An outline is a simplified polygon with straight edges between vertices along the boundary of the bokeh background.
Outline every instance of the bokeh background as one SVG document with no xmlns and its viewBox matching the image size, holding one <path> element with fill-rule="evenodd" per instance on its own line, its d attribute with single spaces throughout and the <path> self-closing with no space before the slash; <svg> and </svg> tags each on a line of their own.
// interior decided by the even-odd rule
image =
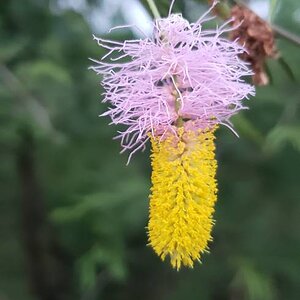
<svg viewBox="0 0 300 300">
<path fill-rule="evenodd" d="M 197 264 L 193 270 L 183 269 L 179 272 L 172 270 L 168 263 L 162 263 L 147 244 L 146 230 L 150 172 L 149 150 L 136 155 L 126 167 L 127 154 L 120 155 L 119 142 L 112 139 L 118 128 L 108 125 L 109 120 L 97 116 L 107 108 L 101 101 L 100 78 L 88 70 L 89 57 L 98 58 L 105 53 L 92 39 L 92 34 L 118 39 L 137 37 L 138 32 L 125 29 L 106 33 L 111 26 L 126 24 L 136 24 L 148 32 L 150 16 L 145 1 L 128 0 L 0 0 L 0 7 L 0 218 L 0 300 L 79 300 L 114 299 L 175 300 L 179 299 L 200 300 L 298 300 L 300 296 L 300 46 L 279 36 L 275 39 L 282 58 L 266 62 L 271 84 L 265 87 L 258 87 L 256 96 L 247 102 L 250 109 L 233 118 L 239 139 L 224 127 L 218 131 L 217 145 L 219 193 L 215 216 L 214 241 L 210 247 L 210 254 L 204 255 L 202 264 Z M 300 0 L 247 1 L 262 17 L 300 37 Z M 193 22 L 207 9 L 207 5 L 199 0 L 178 0 L 174 9 Z M 162 15 L 166 15 L 169 4 L 168 0 L 156 1 Z"/>
</svg>

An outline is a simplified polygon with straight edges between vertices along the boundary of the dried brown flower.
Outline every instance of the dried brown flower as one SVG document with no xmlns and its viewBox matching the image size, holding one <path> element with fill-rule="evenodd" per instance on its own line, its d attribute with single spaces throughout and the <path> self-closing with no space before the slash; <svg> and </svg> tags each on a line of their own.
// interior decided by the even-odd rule
<svg viewBox="0 0 300 300">
<path fill-rule="evenodd" d="M 244 6 L 236 5 L 231 8 L 231 14 L 234 19 L 233 25 L 238 27 L 230 33 L 230 38 L 234 40 L 237 39 L 240 44 L 244 45 L 248 52 L 242 55 L 242 59 L 251 63 L 252 68 L 254 72 L 253 79 L 253 83 L 257 85 L 268 85 L 269 80 L 265 70 L 265 62 L 266 58 L 278 58 L 278 53 L 276 49 L 273 31 L 269 24 L 263 20 L 252 11 Z"/>
</svg>

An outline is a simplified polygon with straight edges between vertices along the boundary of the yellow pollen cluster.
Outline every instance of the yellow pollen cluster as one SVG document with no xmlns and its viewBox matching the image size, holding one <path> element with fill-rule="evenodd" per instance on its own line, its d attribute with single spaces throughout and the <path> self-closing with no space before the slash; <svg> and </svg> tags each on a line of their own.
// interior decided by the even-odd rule
<svg viewBox="0 0 300 300">
<path fill-rule="evenodd" d="M 155 251 L 163 260 L 169 255 L 172 267 L 179 270 L 182 265 L 192 268 L 195 260 L 200 261 L 200 255 L 208 249 L 208 242 L 212 240 L 211 233 L 214 222 L 212 217 L 217 196 L 217 184 L 215 178 L 217 163 L 215 159 L 214 130 L 206 130 L 195 132 L 183 132 L 183 128 L 179 128 L 178 138 L 171 134 L 162 141 L 157 137 L 151 137 L 152 149 L 152 184 L 150 200 L 150 218 L 148 226 L 149 243 Z"/>
</svg>

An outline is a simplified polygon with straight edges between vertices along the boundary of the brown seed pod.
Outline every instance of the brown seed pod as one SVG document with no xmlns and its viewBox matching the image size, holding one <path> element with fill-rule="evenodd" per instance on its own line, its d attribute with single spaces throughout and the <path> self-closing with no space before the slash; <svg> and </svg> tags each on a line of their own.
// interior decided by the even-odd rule
<svg viewBox="0 0 300 300">
<path fill-rule="evenodd" d="M 242 59 L 251 63 L 252 68 L 255 74 L 253 76 L 253 83 L 257 85 L 268 85 L 269 80 L 265 70 L 265 62 L 266 58 L 277 58 L 278 54 L 275 43 L 273 31 L 269 24 L 263 20 L 252 11 L 244 6 L 236 5 L 231 8 L 231 14 L 234 19 L 232 25 L 238 27 L 229 33 L 232 40 L 238 39 L 238 43 L 242 44 L 246 48 L 248 53 L 242 54 Z"/>
</svg>

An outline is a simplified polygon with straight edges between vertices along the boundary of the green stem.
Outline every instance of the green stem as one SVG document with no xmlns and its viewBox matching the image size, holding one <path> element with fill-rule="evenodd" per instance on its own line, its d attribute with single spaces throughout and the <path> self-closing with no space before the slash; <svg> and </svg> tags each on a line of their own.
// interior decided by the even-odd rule
<svg viewBox="0 0 300 300">
<path fill-rule="evenodd" d="M 151 11 L 152 11 L 154 18 L 158 19 L 161 18 L 160 14 L 156 5 L 154 1 L 155 0 L 147 0 L 149 6 Z"/>
<path fill-rule="evenodd" d="M 177 114 L 178 114 L 179 108 L 180 110 L 182 103 L 181 105 L 180 93 L 176 85 L 176 76 L 172 76 L 172 81 L 175 89 L 173 94 L 175 98 L 175 110 Z M 182 127 L 184 124 L 183 118 L 178 115 L 177 119 L 176 118 L 175 125 L 178 127 Z"/>
<path fill-rule="evenodd" d="M 230 18 L 231 16 L 231 9 L 227 2 L 223 1 L 221 2 L 220 2 L 216 5 L 215 10 L 217 14 L 221 19 L 225 19 L 226 20 Z"/>
<path fill-rule="evenodd" d="M 270 7 L 269 12 L 268 19 L 270 23 L 273 21 L 273 18 L 276 6 L 277 6 L 277 0 L 271 0 L 270 3 Z"/>
</svg>

